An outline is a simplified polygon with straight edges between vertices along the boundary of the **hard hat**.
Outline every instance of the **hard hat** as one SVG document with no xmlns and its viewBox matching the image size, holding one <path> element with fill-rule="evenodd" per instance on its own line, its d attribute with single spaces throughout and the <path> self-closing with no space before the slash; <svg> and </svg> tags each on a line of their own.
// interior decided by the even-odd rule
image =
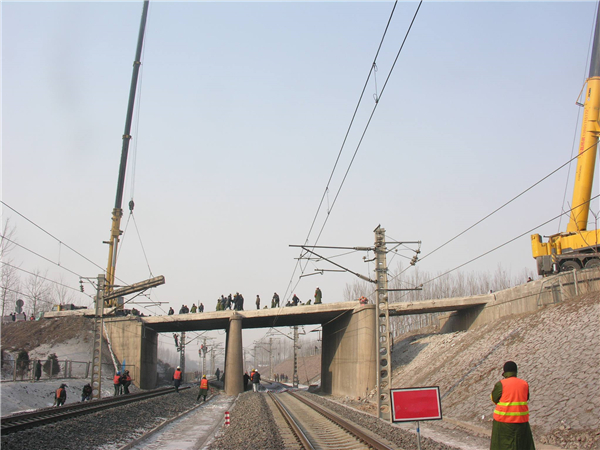
<svg viewBox="0 0 600 450">
<path fill-rule="evenodd" d="M 177 366 L 177 370 L 180 370 L 181 369 L 180 366 Z"/>
<path fill-rule="evenodd" d="M 122 372 L 118 371 L 117 370 L 116 375 L 120 375 L 121 373 Z"/>
</svg>

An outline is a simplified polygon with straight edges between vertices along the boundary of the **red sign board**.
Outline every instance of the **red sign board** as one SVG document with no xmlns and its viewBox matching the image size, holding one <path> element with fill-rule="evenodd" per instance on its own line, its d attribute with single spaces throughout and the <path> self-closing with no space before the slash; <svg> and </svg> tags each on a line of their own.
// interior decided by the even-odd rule
<svg viewBox="0 0 600 450">
<path fill-rule="evenodd" d="M 441 400 L 440 398 L 439 387 L 424 387 L 414 388 L 390 389 L 392 412 L 392 422 L 398 422 L 413 421 L 436 420 L 442 419 Z"/>
</svg>

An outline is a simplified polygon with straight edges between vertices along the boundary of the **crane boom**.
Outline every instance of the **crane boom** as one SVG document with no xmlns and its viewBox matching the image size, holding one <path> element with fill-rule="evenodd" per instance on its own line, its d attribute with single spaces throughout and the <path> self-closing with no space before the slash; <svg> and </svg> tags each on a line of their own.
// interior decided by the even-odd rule
<svg viewBox="0 0 600 450">
<path fill-rule="evenodd" d="M 567 232 L 576 232 L 586 230 L 589 213 L 589 203 L 591 195 L 600 125 L 598 121 L 600 104 L 600 57 L 598 53 L 600 49 L 600 29 L 598 25 L 600 18 L 600 8 L 598 8 L 589 76 L 586 83 L 587 84 L 578 159 L 575 180 L 570 221 L 567 227 Z"/>
<path fill-rule="evenodd" d="M 123 140 L 115 204 L 112 214 L 111 236 L 109 241 L 105 241 L 109 246 L 108 264 L 106 274 L 106 293 L 112 292 L 114 286 L 119 238 L 122 233 L 120 229 L 121 219 L 123 215 L 122 204 L 124 185 L 126 170 L 129 146 L 131 138 L 130 134 L 134 108 L 138 77 L 141 64 L 141 58 L 144 36 L 149 4 L 149 0 L 144 0 L 135 58 L 133 65 L 133 71 L 130 89 Z M 109 306 L 116 304 L 116 299 L 109 300 Z"/>
<path fill-rule="evenodd" d="M 540 234 L 531 235 L 533 257 L 537 260 L 538 275 L 547 275 L 567 270 L 575 270 L 584 267 L 588 268 L 600 266 L 599 252 L 600 248 L 600 230 L 587 230 L 587 224 L 589 215 L 598 141 L 600 132 L 600 6 L 597 10 L 593 46 L 589 75 L 585 85 L 584 108 L 579 148 L 570 217 L 566 232 L 550 236 L 547 243 L 543 243 Z"/>
</svg>

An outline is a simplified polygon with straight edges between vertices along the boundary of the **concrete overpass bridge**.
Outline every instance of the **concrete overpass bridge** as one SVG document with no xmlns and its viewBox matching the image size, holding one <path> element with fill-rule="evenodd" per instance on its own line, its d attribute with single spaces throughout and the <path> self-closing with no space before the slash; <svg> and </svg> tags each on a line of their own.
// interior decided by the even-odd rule
<svg viewBox="0 0 600 450">
<path fill-rule="evenodd" d="M 156 375 L 158 334 L 187 331 L 223 330 L 227 332 L 226 344 L 225 389 L 228 394 L 235 395 L 243 391 L 243 367 L 242 329 L 247 328 L 289 327 L 297 325 L 322 325 L 322 337 L 321 381 L 324 392 L 339 395 L 361 396 L 376 387 L 378 366 L 375 305 L 361 305 L 354 301 L 346 302 L 240 311 L 220 311 L 144 317 L 134 316 L 105 318 L 113 350 L 119 359 L 135 366 L 134 379 L 139 381 L 140 388 L 153 388 L 156 383 Z M 491 295 L 404 303 L 389 303 L 389 312 L 391 316 L 480 309 L 491 299 Z"/>
</svg>

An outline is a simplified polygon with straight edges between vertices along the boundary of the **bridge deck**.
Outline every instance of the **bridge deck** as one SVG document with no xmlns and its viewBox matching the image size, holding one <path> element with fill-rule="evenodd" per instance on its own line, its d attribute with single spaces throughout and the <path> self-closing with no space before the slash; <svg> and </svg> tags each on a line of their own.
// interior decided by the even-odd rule
<svg viewBox="0 0 600 450">
<path fill-rule="evenodd" d="M 285 307 L 274 309 L 249 310 L 241 311 L 221 311 L 165 316 L 143 317 L 143 322 L 149 327 L 158 332 L 198 331 L 203 330 L 223 329 L 227 328 L 231 316 L 236 313 L 243 317 L 243 328 L 258 328 L 303 325 L 323 324 L 335 319 L 345 313 L 349 313 L 360 308 L 373 307 L 372 305 L 360 306 L 357 301 L 316 305 L 305 305 L 294 307 Z M 390 315 L 393 316 L 451 311 L 482 306 L 493 299 L 493 295 L 483 295 L 479 296 L 409 302 L 393 303 L 389 304 Z"/>
<path fill-rule="evenodd" d="M 232 311 L 222 311 L 141 317 L 144 324 L 158 332 L 172 332 L 226 329 L 233 314 L 240 314 L 243 318 L 243 328 L 259 328 L 304 325 L 324 324 L 346 313 L 363 308 L 370 308 L 374 305 L 360 306 L 355 300 L 351 302 L 329 303 L 318 305 L 304 305 L 293 307 L 271 308 L 258 310 Z M 409 302 L 389 303 L 390 316 L 418 314 L 451 311 L 482 306 L 493 300 L 494 296 L 490 294 L 477 296 Z M 77 315 L 94 316 L 94 310 L 86 310 L 51 312 L 45 313 L 43 317 L 50 318 Z"/>
</svg>

